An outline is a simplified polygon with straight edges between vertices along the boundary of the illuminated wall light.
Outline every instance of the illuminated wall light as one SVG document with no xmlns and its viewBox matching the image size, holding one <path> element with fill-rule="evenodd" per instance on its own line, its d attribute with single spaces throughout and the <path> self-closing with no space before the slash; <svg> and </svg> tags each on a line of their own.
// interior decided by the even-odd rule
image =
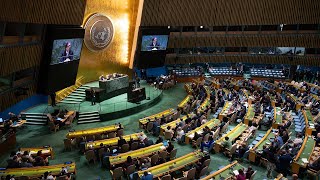
<svg viewBox="0 0 320 180">
<path fill-rule="evenodd" d="M 122 64 L 126 64 L 128 63 L 129 53 L 129 17 L 127 13 L 120 18 L 115 20 L 116 21 L 117 29 L 118 33 L 120 34 L 122 38 L 121 38 L 119 43 L 120 45 L 119 49 L 120 51 L 120 63 Z"/>
</svg>

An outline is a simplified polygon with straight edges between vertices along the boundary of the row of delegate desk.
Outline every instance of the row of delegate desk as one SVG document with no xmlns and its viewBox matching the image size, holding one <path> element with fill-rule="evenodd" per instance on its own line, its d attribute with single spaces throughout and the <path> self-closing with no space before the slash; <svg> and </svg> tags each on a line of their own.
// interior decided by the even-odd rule
<svg viewBox="0 0 320 180">
<path fill-rule="evenodd" d="M 152 122 L 156 119 L 155 118 L 159 119 L 163 117 L 166 117 L 172 115 L 176 112 L 173 108 L 169 108 L 171 109 L 168 109 L 162 112 L 146 117 L 139 120 L 139 127 L 142 128 L 146 126 L 148 122 Z"/>
<path fill-rule="evenodd" d="M 0 176 L 4 176 L 5 177 L 8 175 L 18 177 L 25 176 L 38 178 L 48 171 L 52 173 L 52 175 L 56 176 L 60 175 L 60 174 L 62 167 L 67 168 L 68 172 L 68 174 L 75 174 L 76 172 L 76 166 L 74 162 L 65 162 L 67 163 L 47 166 L 40 166 L 24 168 L 18 168 L 0 169 Z M 17 153 L 22 153 L 26 151 L 30 154 L 29 155 L 33 157 L 37 156 L 37 152 L 41 150 L 42 154 L 48 157 L 54 158 L 54 155 L 53 148 L 49 146 L 45 146 L 43 147 L 22 148 L 21 147 Z"/>
</svg>

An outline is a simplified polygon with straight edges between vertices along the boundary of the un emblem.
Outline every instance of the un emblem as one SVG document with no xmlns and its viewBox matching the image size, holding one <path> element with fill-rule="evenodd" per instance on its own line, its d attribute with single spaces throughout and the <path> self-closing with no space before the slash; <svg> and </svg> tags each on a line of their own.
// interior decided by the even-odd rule
<svg viewBox="0 0 320 180">
<path fill-rule="evenodd" d="M 84 27 L 85 29 L 85 35 L 84 42 L 88 49 L 94 52 L 103 50 L 109 46 L 112 41 L 114 33 L 114 28 L 112 23 L 110 19 L 106 16 L 102 14 L 96 13 L 92 15 L 87 19 L 87 20 Z"/>
</svg>

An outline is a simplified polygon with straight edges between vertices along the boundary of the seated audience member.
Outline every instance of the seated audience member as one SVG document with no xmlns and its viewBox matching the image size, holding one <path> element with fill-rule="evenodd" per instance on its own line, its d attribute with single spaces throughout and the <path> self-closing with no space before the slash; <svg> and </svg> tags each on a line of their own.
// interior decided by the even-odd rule
<svg viewBox="0 0 320 180">
<path fill-rule="evenodd" d="M 15 114 L 11 112 L 8 113 L 9 117 L 9 121 L 10 120 L 13 122 L 15 122 L 19 120 L 18 116 Z"/>
<path fill-rule="evenodd" d="M 159 133 L 160 129 L 160 125 L 158 121 L 156 119 L 154 122 L 153 120 L 153 125 L 152 129 L 153 135 L 158 136 L 160 132 Z"/>
<path fill-rule="evenodd" d="M 147 137 L 142 131 L 138 136 L 139 141 L 141 142 L 145 142 L 147 138 Z"/>
<path fill-rule="evenodd" d="M 163 138 L 160 136 L 159 136 L 156 142 L 156 144 L 161 143 L 163 142 Z"/>
<path fill-rule="evenodd" d="M 288 152 L 287 154 L 284 150 L 280 152 L 280 156 L 278 158 L 278 163 L 276 163 L 276 166 L 279 173 L 281 173 L 286 177 L 288 173 L 289 169 L 291 166 L 292 157 L 291 157 Z"/>
<path fill-rule="evenodd" d="M 36 156 L 34 165 L 37 166 L 44 166 L 48 164 L 48 158 L 43 155 L 41 150 L 37 152 L 37 156 Z"/>
<path fill-rule="evenodd" d="M 53 176 L 51 172 L 48 172 L 47 177 L 46 175 L 46 180 L 55 180 L 57 178 Z"/>
<path fill-rule="evenodd" d="M 174 146 L 170 140 L 168 143 L 168 145 L 166 149 L 167 152 L 170 153 L 171 153 L 171 152 L 174 148 Z"/>
<path fill-rule="evenodd" d="M 287 132 L 288 131 L 283 131 L 282 136 L 283 143 L 285 143 L 289 140 L 289 136 Z"/>
<path fill-rule="evenodd" d="M 141 161 L 141 170 L 145 170 L 151 167 L 151 160 L 148 156 L 147 158 L 143 158 Z"/>
<path fill-rule="evenodd" d="M 209 136 L 208 142 L 202 142 L 200 147 L 201 151 L 203 151 L 205 146 L 206 148 L 207 146 L 208 150 L 211 150 L 209 149 L 214 143 L 216 141 L 214 141 L 212 136 Z"/>
<path fill-rule="evenodd" d="M 176 138 L 178 142 L 180 142 L 184 141 L 182 138 L 185 134 L 184 130 L 180 127 L 178 127 L 176 133 Z"/>
<path fill-rule="evenodd" d="M 223 148 L 227 149 L 231 148 L 232 144 L 232 143 L 229 139 L 229 137 L 225 137 L 225 139 L 222 143 L 221 146 L 222 144 Z"/>
<path fill-rule="evenodd" d="M 167 126 L 167 130 L 166 128 L 165 132 L 169 132 L 173 137 L 174 134 L 174 132 L 171 128 L 171 126 Z"/>
<path fill-rule="evenodd" d="M 129 166 L 134 164 L 134 162 L 131 156 L 128 156 L 126 161 L 123 165 L 122 168 L 123 166 L 124 171 L 126 171 L 126 170 Z"/>
<path fill-rule="evenodd" d="M 30 163 L 29 163 L 27 159 L 22 159 L 22 163 L 21 161 L 20 167 L 32 167 L 34 166 Z"/>
<path fill-rule="evenodd" d="M 26 159 L 27 161 L 28 162 L 33 163 L 34 162 L 34 158 L 33 157 L 29 155 L 28 151 L 24 151 L 23 156 L 22 154 L 22 159 Z"/>
<path fill-rule="evenodd" d="M 302 135 L 299 133 L 297 133 L 296 137 L 293 141 L 294 144 L 298 145 L 303 143 Z"/>
<path fill-rule="evenodd" d="M 312 163 L 308 164 L 308 168 L 313 169 L 311 170 L 319 171 L 320 169 L 320 156 Z"/>
<path fill-rule="evenodd" d="M 238 170 L 239 174 L 237 175 L 236 176 L 236 180 L 246 180 L 246 176 L 243 171 L 244 170 L 240 169 Z"/>
<path fill-rule="evenodd" d="M 318 135 L 315 137 L 316 145 L 317 146 L 319 146 L 320 142 L 320 132 L 316 134 Z"/>
<path fill-rule="evenodd" d="M 249 166 L 245 173 L 246 177 L 246 179 L 250 179 L 254 172 L 251 166 Z"/>
<path fill-rule="evenodd" d="M 18 156 L 14 155 L 16 156 L 13 156 L 13 158 L 8 160 L 7 162 L 8 162 L 7 168 L 17 168 L 21 167 L 20 164 L 19 159 L 18 161 Z"/>
<path fill-rule="evenodd" d="M 141 180 L 153 180 L 153 175 L 150 173 L 146 171 L 145 171 L 142 177 L 141 176 Z"/>
<path fill-rule="evenodd" d="M 122 145 L 127 144 L 127 141 L 125 139 L 124 140 L 122 136 L 119 136 L 118 144 L 118 148 L 119 146 L 121 149 Z"/>
</svg>

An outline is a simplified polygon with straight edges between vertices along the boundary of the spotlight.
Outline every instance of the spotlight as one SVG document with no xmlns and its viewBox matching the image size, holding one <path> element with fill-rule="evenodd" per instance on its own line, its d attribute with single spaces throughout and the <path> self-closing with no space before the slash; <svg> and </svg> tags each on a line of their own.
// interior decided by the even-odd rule
<svg viewBox="0 0 320 180">
<path fill-rule="evenodd" d="M 168 26 L 168 30 L 169 29 L 172 27 Z"/>
<path fill-rule="evenodd" d="M 204 26 L 200 26 L 201 30 L 203 27 Z"/>
</svg>

